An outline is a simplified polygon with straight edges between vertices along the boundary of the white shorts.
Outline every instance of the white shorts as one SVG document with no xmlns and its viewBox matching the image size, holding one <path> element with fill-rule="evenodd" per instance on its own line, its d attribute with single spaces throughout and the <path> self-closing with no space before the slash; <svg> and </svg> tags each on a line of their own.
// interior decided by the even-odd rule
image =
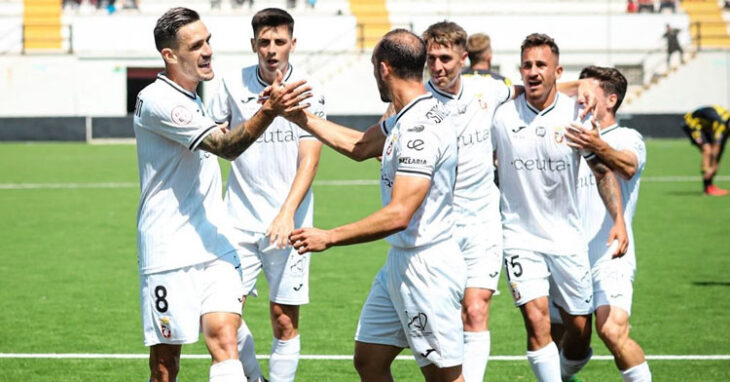
<svg viewBox="0 0 730 382">
<path fill-rule="evenodd" d="M 140 297 L 144 342 L 145 346 L 160 344 L 185 344 L 197 342 L 199 337 L 201 316 L 207 313 L 218 312 L 241 314 L 243 293 L 239 271 L 240 264 L 234 252 L 215 260 L 183 268 L 140 276 Z"/>
<path fill-rule="evenodd" d="M 233 229 L 230 236 L 236 246 L 238 255 L 242 265 L 242 277 L 243 289 L 246 295 L 256 295 L 256 281 L 262 269 L 269 285 L 269 300 L 279 304 L 292 305 L 303 305 L 309 303 L 309 271 L 310 253 L 300 255 L 291 245 L 281 250 L 274 244 L 269 243 L 270 238 L 262 233 Z"/>
<path fill-rule="evenodd" d="M 552 302 L 560 306 L 568 313 L 574 315 L 589 314 L 593 312 L 593 303 L 592 280 L 588 257 L 585 253 L 580 254 L 555 256 L 528 250 L 516 249 L 509 249 L 504 251 L 504 259 L 507 278 L 516 306 L 521 306 L 539 297 L 550 296 Z"/>
<path fill-rule="evenodd" d="M 496 221 L 479 224 L 463 225 L 456 225 L 454 230 L 456 239 L 464 257 L 467 268 L 467 288 L 481 288 L 496 291 L 502 266 L 502 237 L 501 222 L 497 214 Z"/>
<path fill-rule="evenodd" d="M 392 248 L 389 252 L 386 263 L 377 275 L 361 312 L 355 339 L 360 342 L 395 346 L 402 348 L 410 347 L 420 367 L 433 364 L 440 368 L 461 365 L 463 353 L 463 324 L 461 320 L 461 302 L 466 281 L 466 267 L 456 242 L 450 239 L 433 245 L 411 249 Z"/>
<path fill-rule="evenodd" d="M 604 305 L 608 305 L 620 308 L 625 311 L 630 315 L 632 306 L 633 286 L 633 279 L 635 271 L 635 267 L 627 261 L 623 261 L 623 257 L 599 263 L 592 268 L 594 303 L 595 308 Z"/>
</svg>

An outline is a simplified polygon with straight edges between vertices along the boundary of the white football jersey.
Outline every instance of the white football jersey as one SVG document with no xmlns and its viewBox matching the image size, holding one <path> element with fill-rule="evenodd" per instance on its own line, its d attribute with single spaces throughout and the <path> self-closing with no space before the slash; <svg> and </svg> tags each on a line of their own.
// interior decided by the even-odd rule
<svg viewBox="0 0 730 382">
<path fill-rule="evenodd" d="M 456 131 L 446 117 L 443 107 L 430 93 L 415 98 L 397 114 L 381 123 L 381 129 L 387 137 L 384 146 L 381 168 L 381 197 L 383 206 L 390 204 L 393 184 L 396 176 L 414 176 L 423 177 L 431 180 L 430 188 L 422 204 L 414 214 L 408 226 L 405 230 L 389 236 L 387 240 L 392 246 L 402 248 L 413 248 L 435 243 L 448 239 L 452 236 L 453 219 L 452 208 L 457 162 L 457 138 Z"/>
<path fill-rule="evenodd" d="M 581 158 L 579 152 L 566 144 L 565 127 L 578 118 L 579 108 L 575 100 L 561 93 L 557 93 L 554 103 L 540 112 L 527 102 L 524 94 L 499 108 L 494 119 L 494 142 L 497 153 L 501 195 L 501 204 L 504 244 L 504 249 L 523 249 L 556 255 L 564 255 L 584 253 L 588 250 L 583 234 L 576 189 Z M 585 128 L 593 128 L 587 117 L 583 124 Z"/>
<path fill-rule="evenodd" d="M 300 140 L 315 138 L 295 124 L 281 117 L 277 117 L 256 141 L 232 163 L 225 196 L 225 202 L 235 227 L 249 231 L 264 233 L 278 213 L 288 195 L 297 171 Z M 224 76 L 217 94 L 209 103 L 209 110 L 214 120 L 220 122 L 229 121 L 232 128 L 251 118 L 260 108 L 258 101 L 259 93 L 268 85 L 259 75 L 258 66 L 254 65 Z M 312 87 L 313 97 L 306 101 L 313 105 L 307 110 L 325 119 L 324 105 L 325 100 L 318 84 L 290 66 L 283 79 L 284 83 L 307 79 L 307 85 Z M 310 187 L 295 213 L 294 223 L 296 228 L 312 226 L 313 214 L 313 195 Z"/>
<path fill-rule="evenodd" d="M 225 210 L 221 196 L 221 177 L 217 156 L 197 149 L 201 141 L 217 127 L 214 121 L 206 114 L 199 96 L 184 89 L 160 73 L 155 82 L 146 87 L 138 94 L 134 120 L 134 129 L 136 138 L 141 192 L 138 213 L 138 258 L 140 274 L 147 274 L 179 268 L 210 261 L 235 250 L 217 227 L 227 224 Z"/>
<path fill-rule="evenodd" d="M 461 87 L 456 95 L 449 94 L 441 90 L 430 81 L 426 85 L 426 89 L 442 102 L 457 131 L 458 139 L 458 168 L 454 193 L 454 208 L 455 218 L 458 224 L 481 223 L 490 217 L 488 211 L 491 203 L 499 203 L 499 190 L 494 183 L 493 149 L 491 131 L 493 117 L 498 107 L 509 100 L 511 96 L 511 88 L 501 81 L 488 77 L 475 76 L 467 77 L 461 76 Z"/>
<path fill-rule="evenodd" d="M 623 256 L 626 260 L 635 266 L 635 250 L 632 223 L 637 204 L 640 185 L 640 180 L 646 161 L 646 149 L 641 135 L 633 129 L 613 125 L 601 131 L 601 138 L 614 149 L 619 151 L 628 150 L 636 156 L 638 164 L 637 172 L 630 180 L 626 180 L 617 174 L 615 174 L 621 190 L 622 202 L 626 227 L 629 238 L 628 252 Z M 587 165 L 581 167 L 579 174 L 578 193 L 583 221 L 584 232 L 588 241 L 590 258 L 592 267 L 596 262 L 611 260 L 611 254 L 607 252 L 606 242 L 614 222 L 607 210 L 598 192 L 595 177 Z"/>
</svg>

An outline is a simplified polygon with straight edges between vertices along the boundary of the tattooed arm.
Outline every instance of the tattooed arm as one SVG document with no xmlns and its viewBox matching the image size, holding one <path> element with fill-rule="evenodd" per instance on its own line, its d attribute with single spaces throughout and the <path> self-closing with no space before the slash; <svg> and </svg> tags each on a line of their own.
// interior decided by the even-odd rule
<svg viewBox="0 0 730 382">
<path fill-rule="evenodd" d="M 596 179 L 598 191 L 609 213 L 614 220 L 614 224 L 609 234 L 607 245 L 610 245 L 614 240 L 618 240 L 619 246 L 612 256 L 617 257 L 623 256 L 626 252 L 628 248 L 628 236 L 623 215 L 623 208 L 620 188 L 615 175 L 610 168 L 593 154 L 586 159 L 586 160 Z"/>
<path fill-rule="evenodd" d="M 229 160 L 234 160 L 252 144 L 257 139 L 276 117 L 287 113 L 305 109 L 309 107 L 308 103 L 299 104 L 304 100 L 311 97 L 310 86 L 304 86 L 305 81 L 300 81 L 284 86 L 280 86 L 282 74 L 277 71 L 277 76 L 268 93 L 268 97 L 263 103 L 261 107 L 252 117 L 241 124 L 229 130 L 227 124 L 219 125 L 218 129 L 212 132 L 200 143 L 199 148 Z"/>
</svg>

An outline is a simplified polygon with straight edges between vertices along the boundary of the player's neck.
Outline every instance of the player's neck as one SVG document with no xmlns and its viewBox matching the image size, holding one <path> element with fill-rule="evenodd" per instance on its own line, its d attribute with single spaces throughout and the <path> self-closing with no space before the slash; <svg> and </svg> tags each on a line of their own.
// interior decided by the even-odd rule
<svg viewBox="0 0 730 382">
<path fill-rule="evenodd" d="M 526 99 L 529 104 L 537 110 L 541 111 L 548 107 L 554 103 L 557 96 L 557 87 L 554 83 L 552 87 L 545 95 L 539 99 L 532 99 L 526 96 Z"/>
<path fill-rule="evenodd" d="M 196 93 L 197 87 L 200 82 L 196 79 L 192 79 L 185 76 L 183 74 L 173 70 L 166 69 L 164 73 L 165 77 L 172 81 L 184 89 L 194 94 Z"/>
<path fill-rule="evenodd" d="M 391 84 L 392 93 L 391 97 L 394 109 L 397 114 L 407 105 L 416 98 L 423 95 L 428 94 L 422 82 L 418 81 L 406 81 L 400 80 L 395 84 Z"/>
<path fill-rule="evenodd" d="M 258 70 L 259 75 L 264 82 L 268 84 L 272 84 L 274 81 L 276 76 L 276 72 L 270 72 L 262 70 L 262 69 L 261 65 L 259 65 L 257 70 Z M 286 76 L 290 69 L 290 65 L 288 62 L 284 68 L 283 67 L 282 74 L 285 80 Z"/>
<path fill-rule="evenodd" d="M 600 123 L 601 128 L 599 129 L 602 131 L 616 124 L 615 116 L 610 113 L 608 113 L 597 121 Z"/>
</svg>

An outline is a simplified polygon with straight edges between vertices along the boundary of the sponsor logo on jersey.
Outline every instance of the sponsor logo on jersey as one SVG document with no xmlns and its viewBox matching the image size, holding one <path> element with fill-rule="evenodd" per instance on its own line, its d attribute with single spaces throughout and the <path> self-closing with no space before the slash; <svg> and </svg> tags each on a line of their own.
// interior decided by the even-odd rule
<svg viewBox="0 0 730 382">
<path fill-rule="evenodd" d="M 416 139 L 412 140 L 409 140 L 406 145 L 407 148 L 410 149 L 418 151 L 422 151 L 423 150 L 424 142 L 422 139 Z"/>
<path fill-rule="evenodd" d="M 578 180 L 578 188 L 589 187 L 593 187 L 597 185 L 596 182 L 595 177 L 591 174 L 589 174 L 589 175 L 581 177 Z"/>
<path fill-rule="evenodd" d="M 409 132 L 414 132 L 419 133 L 421 132 L 426 128 L 422 125 L 417 125 L 412 127 L 406 130 Z"/>
<path fill-rule="evenodd" d="M 166 317 L 162 317 L 161 319 L 160 317 L 160 328 L 162 336 L 167 339 L 171 338 L 171 332 L 170 319 Z"/>
<path fill-rule="evenodd" d="M 459 136 L 457 142 L 459 147 L 463 147 L 471 145 L 489 141 L 490 137 L 490 132 L 488 128 L 485 129 L 468 133 L 469 134 L 463 134 Z"/>
<path fill-rule="evenodd" d="M 398 159 L 399 164 L 412 165 L 427 165 L 428 161 L 424 159 L 418 158 L 404 157 L 402 157 Z"/>
<path fill-rule="evenodd" d="M 564 171 L 570 169 L 570 163 L 561 159 L 555 160 L 550 158 L 546 159 L 524 159 L 518 158 L 509 163 L 518 171 L 522 170 L 531 171 L 535 170 L 540 171 L 551 171 L 549 172 Z"/>
<path fill-rule="evenodd" d="M 446 116 L 442 110 L 436 105 L 434 105 L 425 115 L 427 118 L 437 124 L 442 122 L 445 118 Z"/>
<path fill-rule="evenodd" d="M 523 130 L 527 128 L 527 126 L 523 125 L 524 126 L 519 126 L 515 128 L 514 127 L 511 131 L 516 134 Z"/>
<path fill-rule="evenodd" d="M 291 130 L 276 130 L 272 131 L 266 130 L 256 141 L 256 143 L 281 143 L 295 142 L 299 139 L 294 132 L 295 131 Z"/>
<path fill-rule="evenodd" d="M 180 126 L 184 126 L 190 124 L 193 119 L 193 113 L 184 106 L 177 106 L 172 109 L 171 114 L 171 119 L 173 123 Z"/>
<path fill-rule="evenodd" d="M 426 352 L 420 354 L 422 357 L 427 358 L 431 353 L 436 351 L 435 349 L 431 348 L 430 348 L 426 350 Z"/>
<path fill-rule="evenodd" d="M 255 99 L 256 99 L 256 97 L 250 96 L 244 99 L 241 99 L 241 102 L 244 104 L 246 104 Z"/>
<path fill-rule="evenodd" d="M 535 134 L 539 137 L 545 137 L 546 133 L 546 128 L 542 126 L 538 126 L 535 130 Z"/>
<path fill-rule="evenodd" d="M 381 181 L 386 187 L 391 188 L 392 188 L 393 184 L 393 181 L 384 174 L 381 171 L 381 175 L 380 179 Z"/>
</svg>

